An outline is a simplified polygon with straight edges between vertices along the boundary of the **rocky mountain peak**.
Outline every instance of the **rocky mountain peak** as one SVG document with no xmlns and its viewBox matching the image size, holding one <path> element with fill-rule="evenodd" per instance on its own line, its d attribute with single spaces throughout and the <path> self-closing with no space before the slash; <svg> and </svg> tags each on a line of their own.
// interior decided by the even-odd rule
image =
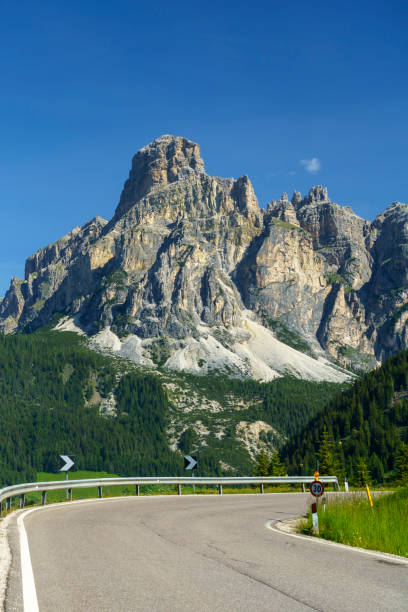
<svg viewBox="0 0 408 612">
<path fill-rule="evenodd" d="M 408 215 L 408 204 L 403 203 L 398 201 L 391 203 L 387 208 L 376 217 L 373 223 L 374 227 L 378 228 L 385 222 L 396 221 L 400 220 Z"/>
<path fill-rule="evenodd" d="M 200 174 L 205 172 L 204 163 L 201 157 L 199 145 L 183 137 L 177 137 L 170 135 L 162 135 L 136 153 L 133 159 L 129 177 L 124 186 L 114 217 L 115 221 L 130 209 L 134 204 L 158 186 L 166 185 L 188 177 L 192 174 Z"/>
<path fill-rule="evenodd" d="M 296 190 L 294 190 L 293 195 L 291 201 L 293 205 L 298 205 L 302 201 L 302 197 L 300 192 Z"/>
<path fill-rule="evenodd" d="M 315 204 L 325 203 L 329 203 L 330 201 L 327 188 L 319 185 L 317 185 L 312 187 L 309 191 L 308 195 L 302 200 L 302 205 Z"/>
<path fill-rule="evenodd" d="M 251 181 L 247 175 L 243 175 L 235 181 L 231 193 L 231 195 L 238 205 L 241 212 L 259 214 L 259 206 Z"/>
<path fill-rule="evenodd" d="M 13 279 L 10 288 L 0 304 L 0 332 L 30 331 L 50 322 L 55 315 L 65 315 L 65 328 L 82 330 L 140 364 L 152 367 L 155 362 L 169 368 L 205 373 L 216 370 L 268 380 L 283 372 L 294 372 L 307 378 L 337 380 L 345 376 L 314 357 L 334 359 L 360 369 L 371 366 L 397 349 L 408 346 L 408 206 L 395 201 L 372 224 L 354 214 L 350 208 L 330 201 L 326 186 L 313 186 L 304 198 L 297 190 L 289 200 L 287 193 L 261 211 L 249 177 L 222 178 L 205 174 L 199 146 L 186 138 L 163 135 L 135 154 L 114 218 L 108 222 L 98 217 L 27 258 L 24 280 Z"/>
</svg>

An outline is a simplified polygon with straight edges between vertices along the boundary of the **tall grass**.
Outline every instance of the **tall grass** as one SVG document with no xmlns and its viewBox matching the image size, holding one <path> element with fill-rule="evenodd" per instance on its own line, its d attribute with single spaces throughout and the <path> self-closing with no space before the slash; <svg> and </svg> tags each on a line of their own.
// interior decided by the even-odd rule
<svg viewBox="0 0 408 612">
<path fill-rule="evenodd" d="M 381 551 L 408 557 L 408 487 L 389 494 L 374 497 L 374 509 L 371 508 L 364 494 L 354 494 L 346 498 L 329 496 L 325 510 L 321 502 L 318 507 L 319 527 L 320 537 L 334 541 L 358 547 Z M 311 512 L 307 519 L 299 529 L 304 533 L 312 533 L 312 527 Z"/>
</svg>

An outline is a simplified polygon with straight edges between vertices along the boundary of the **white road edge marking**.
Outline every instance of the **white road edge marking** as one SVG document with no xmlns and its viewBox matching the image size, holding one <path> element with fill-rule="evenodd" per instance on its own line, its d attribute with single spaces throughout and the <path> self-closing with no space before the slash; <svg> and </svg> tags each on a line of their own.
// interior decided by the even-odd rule
<svg viewBox="0 0 408 612">
<path fill-rule="evenodd" d="M 39 612 L 38 603 L 35 584 L 29 548 L 27 536 L 23 520 L 25 516 L 34 510 L 29 510 L 18 517 L 17 522 L 20 545 L 21 567 L 21 573 L 23 597 L 24 612 Z"/>
<path fill-rule="evenodd" d="M 384 560 L 403 565 L 408 565 L 408 559 L 400 556 L 389 553 L 384 553 L 352 546 L 330 541 L 322 538 L 297 534 L 282 530 L 275 527 L 276 521 L 269 520 L 265 525 L 266 528 L 281 535 L 296 538 L 317 544 L 340 548 L 344 550 L 363 554 L 376 557 Z"/>
<path fill-rule="evenodd" d="M 87 499 L 82 500 L 78 500 L 71 502 L 51 504 L 33 508 L 22 513 L 17 519 L 17 524 L 19 536 L 20 550 L 22 587 L 23 597 L 23 604 L 24 612 L 39 612 L 38 602 L 33 571 L 26 529 L 24 525 L 24 518 L 31 513 L 36 511 L 76 504 L 81 503 L 100 502 L 108 501 L 128 499 L 128 497 L 123 497 L 119 498 Z"/>
</svg>

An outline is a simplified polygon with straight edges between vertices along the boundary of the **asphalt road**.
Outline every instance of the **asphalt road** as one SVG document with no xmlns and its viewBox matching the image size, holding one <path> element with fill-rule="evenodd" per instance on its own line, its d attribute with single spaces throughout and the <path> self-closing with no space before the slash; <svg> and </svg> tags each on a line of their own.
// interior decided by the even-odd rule
<svg viewBox="0 0 408 612">
<path fill-rule="evenodd" d="M 280 534 L 267 528 L 265 524 L 302 514 L 310 497 L 302 494 L 271 494 L 261 495 L 133 497 L 50 507 L 28 514 L 25 521 L 40 612 L 81 611 L 220 611 L 352 610 L 357 611 L 408 610 L 408 565 Z M 13 526 L 10 531 L 13 561 L 6 603 L 6 612 L 23 611 L 17 534 Z"/>
</svg>

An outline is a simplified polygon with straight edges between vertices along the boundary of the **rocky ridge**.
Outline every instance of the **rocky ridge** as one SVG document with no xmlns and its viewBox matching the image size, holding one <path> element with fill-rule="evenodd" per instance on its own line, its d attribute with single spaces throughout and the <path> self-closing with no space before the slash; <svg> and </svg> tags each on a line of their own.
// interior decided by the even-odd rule
<svg viewBox="0 0 408 612">
<path fill-rule="evenodd" d="M 198 145 L 186 139 L 165 135 L 140 150 L 133 158 L 131 170 L 112 220 L 108 222 L 98 217 L 26 259 L 25 280 L 14 279 L 0 306 L 0 328 L 5 334 L 24 329 L 30 331 L 50 322 L 57 314 L 62 316 L 58 329 L 74 329 L 90 335 L 94 346 L 117 353 L 149 367 L 159 366 L 202 373 L 217 371 L 269 380 L 285 372 L 312 379 L 341 380 L 345 375 L 334 363 L 360 370 L 371 367 L 398 349 L 407 347 L 408 291 L 408 205 L 395 202 L 371 223 L 360 218 L 349 207 L 331 203 L 326 187 L 314 186 L 304 198 L 296 191 L 290 201 L 287 194 L 261 209 L 248 176 L 226 179 L 206 175 Z"/>
</svg>

